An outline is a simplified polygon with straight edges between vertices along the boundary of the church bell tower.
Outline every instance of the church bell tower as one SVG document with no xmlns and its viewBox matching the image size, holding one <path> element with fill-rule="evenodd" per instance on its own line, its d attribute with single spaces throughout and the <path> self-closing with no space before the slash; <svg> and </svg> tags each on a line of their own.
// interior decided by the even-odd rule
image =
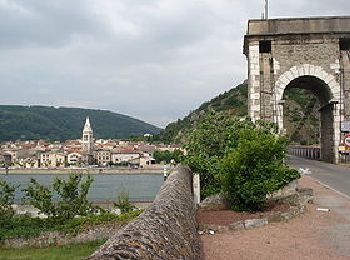
<svg viewBox="0 0 350 260">
<path fill-rule="evenodd" d="M 89 117 L 86 117 L 86 120 L 83 131 L 83 135 L 82 144 L 84 153 L 89 154 L 87 155 L 92 155 L 93 153 L 94 140 L 93 139 L 93 130 L 92 130 Z"/>
</svg>

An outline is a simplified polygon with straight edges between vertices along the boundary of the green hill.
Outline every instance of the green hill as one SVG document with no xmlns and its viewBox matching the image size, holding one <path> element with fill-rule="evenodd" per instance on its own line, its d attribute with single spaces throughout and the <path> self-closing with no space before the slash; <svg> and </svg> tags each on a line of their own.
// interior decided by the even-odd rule
<svg viewBox="0 0 350 260">
<path fill-rule="evenodd" d="M 319 136 L 319 121 L 318 112 L 319 104 L 315 96 L 305 90 L 299 89 L 287 89 L 285 93 L 286 102 L 285 106 L 284 121 L 287 136 L 289 136 L 292 142 L 297 143 L 308 144 L 317 143 Z M 195 127 L 196 123 L 208 110 L 223 111 L 227 111 L 234 116 L 238 116 L 240 117 L 248 115 L 248 86 L 246 81 L 236 87 L 204 103 L 198 108 L 185 117 L 169 124 L 159 135 L 161 141 L 168 143 L 184 143 L 186 134 L 189 130 Z"/>
<path fill-rule="evenodd" d="M 165 129 L 161 131 L 160 136 L 160 140 L 166 143 L 183 143 L 187 132 L 194 127 L 199 118 L 203 115 L 209 110 L 222 111 L 230 111 L 233 115 L 242 116 L 246 116 L 248 113 L 247 101 L 248 97 L 248 87 L 246 83 L 243 83 L 232 89 L 224 93 L 219 95 L 211 100 L 202 104 L 199 108 L 193 111 L 188 115 L 184 118 L 176 121 L 167 125 Z"/>
<path fill-rule="evenodd" d="M 155 134 L 159 133 L 159 128 L 128 116 L 119 114 L 104 110 L 98 110 L 74 108 L 58 108 L 46 106 L 24 106 L 2 105 L 0 108 L 0 141 L 8 140 L 27 139 L 40 139 L 63 140 L 80 138 L 85 120 L 86 116 L 89 116 L 94 132 L 95 138 L 126 138 L 131 136 L 142 135 L 146 133 Z"/>
</svg>

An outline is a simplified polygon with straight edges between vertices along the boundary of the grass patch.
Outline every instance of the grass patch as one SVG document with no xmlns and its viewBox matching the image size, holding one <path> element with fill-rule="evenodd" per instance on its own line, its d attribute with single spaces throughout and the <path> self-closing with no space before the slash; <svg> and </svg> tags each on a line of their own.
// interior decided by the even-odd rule
<svg viewBox="0 0 350 260">
<path fill-rule="evenodd" d="M 65 259 L 73 260 L 84 259 L 88 256 L 92 254 L 97 248 L 106 241 L 93 241 L 87 243 L 81 244 L 47 247 L 49 248 L 35 248 L 13 249 L 0 249 L 0 260 L 20 260 L 24 259 L 29 260 L 67 260 Z"/>
<path fill-rule="evenodd" d="M 139 215 L 144 211 L 142 210 L 135 210 L 130 212 L 119 215 L 108 213 L 104 213 L 100 215 L 90 215 L 75 219 L 69 219 L 62 224 L 58 224 L 50 219 L 34 219 L 27 216 L 16 216 L 12 218 L 8 221 L 7 225 L 0 229 L 0 245 L 2 240 L 10 238 L 21 237 L 27 238 L 37 236 L 42 232 L 47 231 L 60 231 L 64 232 L 68 234 L 76 234 L 84 230 L 84 228 L 111 222 L 116 222 L 122 225 L 127 223 Z"/>
</svg>

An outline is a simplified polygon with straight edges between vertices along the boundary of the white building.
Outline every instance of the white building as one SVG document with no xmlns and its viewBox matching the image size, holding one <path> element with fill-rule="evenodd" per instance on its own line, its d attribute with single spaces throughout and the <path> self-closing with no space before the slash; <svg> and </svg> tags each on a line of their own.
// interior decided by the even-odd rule
<svg viewBox="0 0 350 260">
<path fill-rule="evenodd" d="M 67 163 L 70 165 L 76 165 L 81 162 L 82 155 L 80 153 L 72 152 L 74 153 L 69 153 L 67 157 Z"/>
<path fill-rule="evenodd" d="M 42 153 L 40 156 L 40 165 L 43 167 L 51 167 L 55 168 L 60 167 L 64 167 L 65 165 L 65 161 L 66 159 L 65 154 L 61 153 L 54 153 L 47 152 L 49 153 Z"/>
<path fill-rule="evenodd" d="M 132 160 L 141 158 L 140 157 L 140 154 L 135 152 L 136 153 L 132 153 L 131 152 L 127 153 L 112 153 L 111 156 L 111 162 L 114 164 L 119 164 L 128 163 Z"/>
</svg>

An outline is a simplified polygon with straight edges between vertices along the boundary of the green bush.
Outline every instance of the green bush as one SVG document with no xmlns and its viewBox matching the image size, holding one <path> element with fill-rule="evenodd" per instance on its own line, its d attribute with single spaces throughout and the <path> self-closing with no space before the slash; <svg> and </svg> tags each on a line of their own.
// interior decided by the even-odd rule
<svg viewBox="0 0 350 260">
<path fill-rule="evenodd" d="M 272 124 L 264 122 L 258 122 L 254 123 L 247 119 L 240 119 L 233 117 L 228 112 L 221 112 L 219 113 L 211 112 L 201 120 L 194 131 L 192 131 L 188 138 L 189 142 L 186 148 L 187 154 L 185 161 L 193 171 L 200 174 L 201 188 L 201 194 L 202 198 L 214 194 L 224 192 L 232 208 L 240 210 L 258 210 L 264 207 L 266 200 L 266 195 L 286 185 L 292 180 L 299 178 L 298 172 L 290 169 L 285 165 L 284 160 L 286 152 L 287 140 L 283 137 L 277 136 L 277 128 Z"/>
<path fill-rule="evenodd" d="M 25 201 L 32 205 L 43 213 L 49 215 L 48 219 L 31 218 L 29 215 L 16 215 L 11 206 L 13 204 L 15 192 L 17 187 L 0 180 L 0 242 L 7 238 L 36 236 L 45 231 L 62 231 L 68 233 L 76 233 L 89 226 L 112 221 L 116 221 L 122 225 L 128 222 L 143 212 L 142 210 L 135 210 L 129 201 L 128 196 L 120 195 L 119 204 L 123 206 L 121 215 L 116 215 L 100 210 L 101 214 L 95 216 L 92 212 L 96 210 L 87 199 L 87 195 L 93 180 L 89 175 L 84 182 L 81 175 L 72 175 L 66 180 L 55 179 L 53 186 L 45 186 L 40 184 L 33 178 L 25 191 Z M 77 215 L 81 216 L 78 218 L 73 218 Z"/>
<path fill-rule="evenodd" d="M 285 148 L 286 144 L 286 139 L 276 136 L 265 130 L 256 128 L 256 129 L 240 130 L 240 137 L 238 147 L 233 151 L 228 153 L 222 160 L 221 167 L 221 171 L 224 176 L 223 181 L 223 189 L 232 208 L 236 210 L 246 210 L 250 211 L 261 210 L 265 207 L 266 196 L 283 187 L 291 181 L 300 177 L 298 171 L 289 169 L 284 163 Z"/>
<path fill-rule="evenodd" d="M 63 222 L 68 219 L 72 219 L 76 215 L 86 215 L 92 212 L 93 208 L 91 204 L 87 199 L 88 192 L 93 181 L 89 174 L 84 182 L 81 175 L 74 174 L 69 176 L 68 180 L 55 179 L 52 187 L 39 184 L 35 179 L 31 179 L 29 186 L 25 190 L 25 200 L 31 205 L 40 210 L 41 213 L 47 214 L 50 218 L 54 219 L 58 222 Z M 57 201 L 53 200 L 57 197 Z"/>
<path fill-rule="evenodd" d="M 187 155 L 185 158 L 185 163 L 189 165 L 192 171 L 200 174 L 201 190 L 201 197 L 203 198 L 220 192 L 222 187 L 220 169 L 221 159 L 229 152 L 237 148 L 239 137 L 239 130 L 247 128 L 252 130 L 255 126 L 250 121 L 244 120 L 243 121 L 224 112 L 215 113 L 213 110 L 204 117 L 202 119 L 196 127 L 189 135 L 188 139 L 189 141 L 186 147 Z"/>
<path fill-rule="evenodd" d="M 16 187 L 10 184 L 3 180 L 0 180 L 0 229 L 6 229 L 10 227 L 11 225 L 11 220 L 14 215 L 14 211 L 11 206 L 14 202 L 14 199 Z"/>
<path fill-rule="evenodd" d="M 135 208 L 130 202 L 129 197 L 129 193 L 123 189 L 118 195 L 118 202 L 113 204 L 115 205 L 114 206 L 120 209 L 121 213 L 127 213 L 131 212 Z"/>
<path fill-rule="evenodd" d="M 155 151 L 153 156 L 156 161 L 158 164 L 162 162 L 169 163 L 173 160 L 177 163 L 179 163 L 183 161 L 183 152 L 180 150 L 177 149 L 172 152 L 167 150 L 165 151 L 158 151 L 160 150 Z"/>
<path fill-rule="evenodd" d="M 8 223 L 7 228 L 0 228 L 0 242 L 7 238 L 22 237 L 29 237 L 38 236 L 41 232 L 46 231 L 61 231 L 71 235 L 71 233 L 75 234 L 85 229 L 85 227 L 89 228 L 94 225 L 97 225 L 109 222 L 117 222 L 122 225 L 127 223 L 136 217 L 144 211 L 141 210 L 135 210 L 131 212 L 119 215 L 108 213 L 103 213 L 99 215 L 89 215 L 78 218 L 68 219 L 64 222 L 58 223 L 52 219 L 44 219 L 32 218 L 26 215 L 14 216 L 9 219 Z"/>
</svg>

